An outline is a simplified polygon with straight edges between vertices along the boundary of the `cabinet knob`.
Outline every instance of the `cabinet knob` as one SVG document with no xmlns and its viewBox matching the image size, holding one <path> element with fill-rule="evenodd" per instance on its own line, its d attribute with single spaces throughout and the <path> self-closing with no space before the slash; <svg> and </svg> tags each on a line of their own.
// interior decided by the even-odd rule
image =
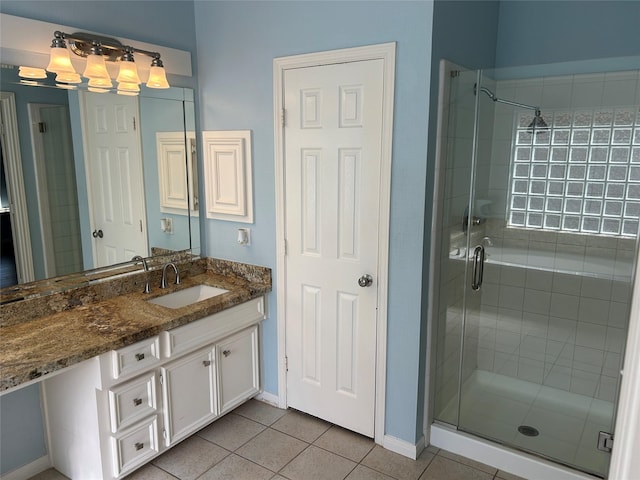
<svg viewBox="0 0 640 480">
<path fill-rule="evenodd" d="M 145 354 L 143 353 L 138 353 L 134 355 L 137 361 L 139 361 L 143 360 L 145 358 Z"/>
<path fill-rule="evenodd" d="M 136 442 L 138 443 L 135 443 L 135 447 L 136 451 L 140 450 L 144 448 L 144 443 L 140 442 Z"/>
<path fill-rule="evenodd" d="M 142 399 L 138 398 L 136 398 L 133 400 L 134 406 L 138 406 L 142 404 Z"/>
<path fill-rule="evenodd" d="M 230 355 L 231 351 L 229 350 L 225 350 L 222 352 L 225 357 L 228 357 Z"/>
<path fill-rule="evenodd" d="M 211 361 L 210 360 L 207 360 L 203 361 L 204 368 L 205 367 L 209 367 L 211 365 Z"/>
</svg>

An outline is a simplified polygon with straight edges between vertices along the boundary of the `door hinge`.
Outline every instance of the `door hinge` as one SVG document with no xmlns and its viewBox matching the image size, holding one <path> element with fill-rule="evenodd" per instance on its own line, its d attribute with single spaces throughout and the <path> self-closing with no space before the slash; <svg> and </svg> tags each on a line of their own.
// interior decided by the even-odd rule
<svg viewBox="0 0 640 480">
<path fill-rule="evenodd" d="M 286 126 L 286 111 L 283 107 L 281 111 L 281 126 L 284 127 Z"/>
<path fill-rule="evenodd" d="M 159 380 L 161 385 L 163 385 L 163 375 L 159 375 Z"/>
<path fill-rule="evenodd" d="M 143 230 L 143 226 L 141 218 L 139 221 L 140 231 L 142 234 Z"/>
<path fill-rule="evenodd" d="M 135 132 L 136 128 L 136 117 L 133 117 L 133 129 Z"/>
<path fill-rule="evenodd" d="M 38 124 L 38 128 L 40 133 L 46 133 L 47 129 L 47 126 L 45 122 L 39 122 Z"/>
<path fill-rule="evenodd" d="M 598 441 L 597 446 L 598 450 L 610 453 L 612 451 L 613 443 L 614 439 L 612 434 L 607 432 L 600 431 L 598 435 Z"/>
<path fill-rule="evenodd" d="M 288 356 L 285 356 L 285 371 L 288 372 Z"/>
<path fill-rule="evenodd" d="M 286 257 L 288 249 L 287 241 L 288 240 L 284 239 L 284 254 Z"/>
</svg>

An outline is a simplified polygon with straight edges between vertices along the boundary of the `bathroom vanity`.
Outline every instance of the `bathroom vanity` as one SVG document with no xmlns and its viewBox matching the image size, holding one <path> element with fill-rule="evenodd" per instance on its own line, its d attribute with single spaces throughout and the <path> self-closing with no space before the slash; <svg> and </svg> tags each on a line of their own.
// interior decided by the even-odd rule
<svg viewBox="0 0 640 480">
<path fill-rule="evenodd" d="M 0 354 L 2 369 L 2 391 L 36 381 L 42 382 L 43 402 L 49 441 L 49 458 L 53 467 L 72 479 L 114 479 L 121 478 L 260 392 L 259 334 L 260 322 L 265 319 L 265 295 L 271 288 L 270 270 L 248 265 L 249 274 L 237 274 L 242 264 L 200 258 L 182 269 L 188 270 L 180 285 L 172 285 L 166 290 L 154 288 L 150 294 L 143 294 L 140 289 L 99 299 L 49 315 L 35 317 L 3 327 Z M 154 302 L 159 298 L 179 298 L 191 290 L 204 290 L 214 292 L 194 303 L 165 306 Z M 135 289 L 145 278 L 127 279 Z M 89 298 L 99 294 L 84 291 Z M 2 307 L 5 315 L 9 304 Z"/>
</svg>

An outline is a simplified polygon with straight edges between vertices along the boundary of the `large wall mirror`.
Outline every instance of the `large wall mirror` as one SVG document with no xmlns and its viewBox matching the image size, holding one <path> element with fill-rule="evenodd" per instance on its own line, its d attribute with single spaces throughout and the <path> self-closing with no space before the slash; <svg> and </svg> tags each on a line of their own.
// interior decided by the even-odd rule
<svg viewBox="0 0 640 480">
<path fill-rule="evenodd" d="M 143 88 L 138 96 L 125 96 L 112 93 L 94 93 L 81 88 L 67 89 L 55 85 L 50 78 L 35 85 L 20 80 L 17 67 L 2 65 L 0 85 L 3 97 L 12 96 L 15 101 L 15 117 L 23 179 L 34 275 L 26 280 L 40 280 L 128 262 L 136 255 L 144 257 L 186 250 L 199 254 L 200 242 L 198 206 L 194 97 L 191 89 L 174 87 L 161 90 Z M 5 147 L 3 137 L 2 206 L 2 288 L 20 282 L 17 275 L 11 281 L 11 258 L 20 244 L 11 228 L 12 205 L 7 191 L 11 176 L 5 175 L 7 163 L 13 160 Z"/>
</svg>

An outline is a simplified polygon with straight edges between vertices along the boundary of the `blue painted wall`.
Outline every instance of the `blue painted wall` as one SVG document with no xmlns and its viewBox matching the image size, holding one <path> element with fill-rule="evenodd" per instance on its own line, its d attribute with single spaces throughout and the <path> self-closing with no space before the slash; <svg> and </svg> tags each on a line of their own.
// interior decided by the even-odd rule
<svg viewBox="0 0 640 480">
<path fill-rule="evenodd" d="M 195 2 L 200 94 L 201 126 L 202 130 L 229 129 L 251 129 L 253 133 L 253 159 L 255 214 L 251 247 L 240 247 L 236 241 L 237 223 L 208 221 L 206 225 L 206 251 L 209 255 L 275 267 L 276 263 L 274 144 L 273 139 L 273 59 L 281 56 L 395 41 L 397 45 L 397 59 L 391 203 L 386 433 L 413 444 L 422 434 L 419 384 L 425 373 L 420 370 L 420 306 L 426 163 L 426 140 L 429 90 L 432 2 L 376 1 L 343 2 Z M 277 393 L 276 298 L 271 294 L 269 318 L 264 324 L 263 354 L 266 392 Z"/>
<path fill-rule="evenodd" d="M 554 1 L 523 0 L 525 1 L 500 1 L 499 24 L 496 54 L 496 67 L 543 64 L 636 55 L 640 54 L 640 4 L 637 0 L 627 1 L 608 0 Z"/>
</svg>

